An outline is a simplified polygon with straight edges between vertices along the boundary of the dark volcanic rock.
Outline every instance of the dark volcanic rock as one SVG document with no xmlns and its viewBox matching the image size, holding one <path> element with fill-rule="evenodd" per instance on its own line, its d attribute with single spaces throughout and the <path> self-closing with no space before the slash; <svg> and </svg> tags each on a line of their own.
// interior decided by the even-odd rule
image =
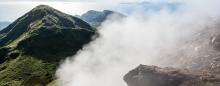
<svg viewBox="0 0 220 86">
<path fill-rule="evenodd" d="M 218 86 L 217 84 L 219 81 L 219 77 L 218 79 L 215 75 L 209 74 L 195 74 L 188 72 L 190 71 L 184 70 L 180 70 L 173 68 L 160 68 L 156 66 L 151 66 L 141 65 L 139 66 L 124 76 L 124 79 L 128 85 L 129 86 Z"/>
<path fill-rule="evenodd" d="M 164 69 L 154 66 L 149 66 L 141 65 L 139 66 L 133 70 L 128 73 L 124 78 L 125 81 L 127 82 L 128 86 L 176 86 L 182 83 L 183 80 L 187 78 L 187 76 L 182 73 L 180 73 L 180 71 L 176 69 L 168 68 L 164 68 Z"/>
</svg>

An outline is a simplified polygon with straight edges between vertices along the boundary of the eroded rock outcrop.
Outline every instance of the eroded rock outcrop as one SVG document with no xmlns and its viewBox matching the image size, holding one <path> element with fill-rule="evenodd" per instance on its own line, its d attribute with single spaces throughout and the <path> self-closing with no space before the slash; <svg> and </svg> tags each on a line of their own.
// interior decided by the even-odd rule
<svg viewBox="0 0 220 86">
<path fill-rule="evenodd" d="M 168 68 L 162 68 L 155 66 L 139 65 L 138 67 L 132 70 L 124 76 L 124 79 L 128 86 L 220 86 L 219 81 L 220 79 L 215 75 L 214 75 L 207 73 L 202 73 L 196 74 L 192 73 L 185 69 L 183 70 L 172 68 L 166 67 Z"/>
</svg>

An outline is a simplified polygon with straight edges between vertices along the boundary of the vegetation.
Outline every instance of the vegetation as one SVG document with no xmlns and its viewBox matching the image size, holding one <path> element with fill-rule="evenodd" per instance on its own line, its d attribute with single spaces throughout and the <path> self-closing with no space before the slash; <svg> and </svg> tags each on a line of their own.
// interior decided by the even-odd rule
<svg viewBox="0 0 220 86">
<path fill-rule="evenodd" d="M 86 44 L 92 40 L 91 37 L 95 34 L 95 30 L 88 24 L 80 19 L 63 13 L 52 8 L 44 5 L 40 5 L 30 11 L 23 16 L 18 19 L 0 32 L 1 37 L 0 38 L 0 86 L 45 86 L 50 82 L 49 86 L 55 85 L 54 79 L 55 79 L 54 75 L 57 67 L 60 61 L 64 59 L 65 57 L 74 55 L 79 49 L 81 49 L 84 44 Z"/>
</svg>

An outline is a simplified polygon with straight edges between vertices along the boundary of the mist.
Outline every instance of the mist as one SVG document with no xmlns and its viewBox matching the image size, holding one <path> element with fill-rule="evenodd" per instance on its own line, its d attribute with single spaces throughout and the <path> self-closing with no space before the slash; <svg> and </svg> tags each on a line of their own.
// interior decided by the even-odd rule
<svg viewBox="0 0 220 86">
<path fill-rule="evenodd" d="M 75 55 L 71 57 L 69 57 L 61 64 L 56 73 L 60 86 L 126 86 L 126 84 L 123 80 L 123 77 L 127 72 L 140 64 L 153 65 L 161 66 L 163 67 L 170 66 L 177 67 L 172 65 L 176 61 L 169 59 L 166 54 L 175 53 L 179 43 L 183 42 L 187 38 L 191 35 L 203 29 L 209 25 L 212 20 L 218 17 L 219 13 L 218 9 L 220 5 L 220 1 L 214 0 L 205 0 L 207 1 L 196 0 L 192 1 L 188 0 L 183 1 L 175 0 L 170 1 L 173 2 L 177 2 L 181 4 L 175 12 L 171 12 L 170 10 L 165 7 L 156 12 L 148 11 L 144 11 L 143 8 L 136 8 L 136 11 L 133 12 L 125 18 L 119 20 L 113 15 L 107 20 L 98 28 L 98 32 L 100 36 L 90 43 L 84 46 L 85 47 Z M 168 64 L 164 64 L 164 58 L 168 60 Z"/>
</svg>

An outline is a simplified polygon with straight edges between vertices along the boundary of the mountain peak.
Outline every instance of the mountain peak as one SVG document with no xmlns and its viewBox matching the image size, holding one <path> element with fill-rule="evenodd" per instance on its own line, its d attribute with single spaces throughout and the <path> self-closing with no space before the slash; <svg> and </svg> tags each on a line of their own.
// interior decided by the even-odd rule
<svg viewBox="0 0 220 86">
<path fill-rule="evenodd" d="M 103 10 L 103 13 L 113 13 L 111 14 L 115 13 L 117 13 L 110 10 Z"/>
<path fill-rule="evenodd" d="M 8 45 L 9 44 L 14 44 L 12 45 L 19 43 L 20 40 L 21 42 L 21 38 L 19 41 L 15 41 L 17 40 L 22 36 L 25 34 L 31 35 L 34 34 L 38 34 L 43 33 L 46 31 L 57 32 L 64 31 L 63 29 L 67 30 L 74 31 L 78 30 L 87 32 L 88 31 L 92 32 L 94 31 L 92 27 L 87 23 L 80 19 L 64 13 L 53 8 L 49 6 L 45 5 L 39 5 L 18 19 L 6 28 L 1 31 L 0 30 L 0 34 L 4 34 L 6 35 L 2 35 L 2 37 L 0 41 L 0 46 Z"/>
<path fill-rule="evenodd" d="M 41 5 L 36 6 L 35 8 L 53 8 L 51 7 L 50 6 L 41 4 Z"/>
<path fill-rule="evenodd" d="M 8 65 L 3 69 L 1 65 L 0 66 L 0 86 L 15 86 L 13 85 L 20 86 L 35 86 L 37 85 L 42 86 L 46 86 L 47 83 L 51 82 L 54 78 L 56 69 L 58 66 L 59 62 L 69 56 L 75 55 L 78 50 L 82 49 L 83 45 L 84 45 L 92 41 L 92 37 L 95 33 L 95 30 L 87 23 L 80 19 L 67 14 L 61 12 L 49 6 L 45 5 L 39 5 L 24 15 L 19 18 L 7 27 L 0 32 L 0 64 L 6 64 L 10 64 L 10 66 Z"/>
<path fill-rule="evenodd" d="M 53 10 L 55 9 L 47 5 L 39 5 L 35 7 L 35 9 L 34 7 L 32 11 L 39 10 Z"/>
<path fill-rule="evenodd" d="M 31 16 L 38 17 L 38 18 L 41 17 L 41 18 L 45 16 L 52 15 L 57 15 L 58 13 L 61 14 L 65 14 L 63 13 L 62 13 L 59 11 L 47 5 L 39 5 L 37 6 L 27 13 L 27 14 Z"/>
</svg>

